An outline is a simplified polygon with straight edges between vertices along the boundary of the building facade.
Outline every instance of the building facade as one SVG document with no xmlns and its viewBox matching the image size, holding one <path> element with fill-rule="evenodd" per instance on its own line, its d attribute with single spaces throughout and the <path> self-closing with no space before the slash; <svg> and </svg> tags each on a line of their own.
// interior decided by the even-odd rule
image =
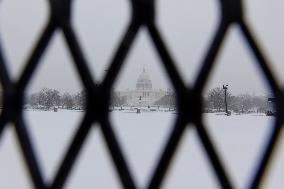
<svg viewBox="0 0 284 189">
<path fill-rule="evenodd" d="M 156 100 L 157 101 L 167 94 L 167 91 L 163 90 L 157 90 L 153 89 L 152 83 L 150 78 L 148 74 L 144 68 L 142 72 L 140 75 L 137 80 L 136 85 L 136 89 L 134 90 L 117 91 L 117 96 L 124 101 L 124 105 L 129 106 L 151 106 L 155 105 Z"/>
</svg>

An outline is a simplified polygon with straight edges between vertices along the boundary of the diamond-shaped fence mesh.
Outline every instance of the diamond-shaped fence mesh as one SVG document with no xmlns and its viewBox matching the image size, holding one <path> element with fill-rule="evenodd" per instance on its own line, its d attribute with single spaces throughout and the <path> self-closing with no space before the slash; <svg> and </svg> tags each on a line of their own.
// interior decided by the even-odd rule
<svg viewBox="0 0 284 189">
<path fill-rule="evenodd" d="M 155 19 L 156 1 L 152 0 L 129 0 L 132 11 L 132 16 L 118 47 L 112 57 L 109 68 L 103 81 L 99 83 L 93 79 L 77 36 L 71 22 L 73 0 L 49 0 L 50 10 L 49 20 L 30 55 L 18 80 L 13 80 L 6 70 L 8 64 L 2 51 L 0 51 L 0 77 L 3 90 L 3 108 L 0 120 L 0 139 L 3 139 L 3 131 L 8 125 L 15 128 L 17 139 L 30 177 L 34 187 L 39 189 L 52 188 L 63 188 L 70 174 L 89 132 L 92 127 L 100 127 L 109 152 L 114 163 L 115 169 L 124 188 L 137 188 L 133 175 L 130 171 L 129 166 L 118 139 L 117 139 L 109 119 L 110 92 L 125 60 L 140 29 L 144 28 L 150 37 L 170 81 L 176 93 L 178 114 L 171 133 L 168 138 L 148 183 L 145 183 L 145 188 L 160 188 L 186 127 L 191 123 L 189 127 L 195 127 L 199 138 L 221 188 L 234 188 L 233 184 L 221 159 L 222 154 L 218 154 L 202 118 L 202 93 L 211 71 L 215 63 L 215 59 L 223 43 L 224 38 L 228 30 L 232 25 L 236 25 L 240 30 L 257 64 L 261 69 L 262 75 L 267 81 L 276 99 L 277 116 L 271 128 L 271 134 L 262 148 L 263 152 L 257 161 L 258 165 L 251 176 L 249 188 L 260 188 L 268 172 L 269 164 L 275 151 L 277 142 L 279 141 L 283 115 L 282 92 L 274 76 L 270 70 L 269 62 L 261 50 L 244 16 L 243 8 L 241 0 L 219 0 L 221 15 L 218 28 L 205 55 L 195 83 L 190 87 L 185 84 L 177 70 L 176 64 L 167 47 L 161 35 Z M 46 182 L 37 157 L 35 151 L 33 142 L 23 115 L 23 102 L 25 91 L 36 69 L 41 63 L 41 59 L 56 30 L 61 31 L 67 44 L 66 48 L 70 51 L 75 66 L 87 95 L 87 104 L 84 116 L 58 168 L 53 180 Z"/>
</svg>

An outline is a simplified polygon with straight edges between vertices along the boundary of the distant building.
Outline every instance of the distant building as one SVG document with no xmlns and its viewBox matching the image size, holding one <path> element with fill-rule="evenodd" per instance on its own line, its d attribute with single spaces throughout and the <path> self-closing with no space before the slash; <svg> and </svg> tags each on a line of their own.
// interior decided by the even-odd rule
<svg viewBox="0 0 284 189">
<path fill-rule="evenodd" d="M 136 89 L 134 90 L 117 91 L 116 93 L 119 98 L 124 99 L 124 105 L 131 106 L 150 106 L 154 105 L 156 101 L 157 101 L 167 94 L 167 91 L 161 90 L 157 90 L 153 89 L 152 83 L 150 78 L 145 69 L 145 67 L 142 72 L 138 78 L 136 84 Z"/>
</svg>

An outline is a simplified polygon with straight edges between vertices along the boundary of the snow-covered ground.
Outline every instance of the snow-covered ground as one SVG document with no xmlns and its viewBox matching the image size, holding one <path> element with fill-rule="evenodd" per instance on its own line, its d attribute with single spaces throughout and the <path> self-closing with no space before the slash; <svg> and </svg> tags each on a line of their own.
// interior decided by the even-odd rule
<svg viewBox="0 0 284 189">
<path fill-rule="evenodd" d="M 204 114 L 205 122 L 222 159 L 226 164 L 226 168 L 237 188 L 245 188 L 251 177 L 262 149 L 263 142 L 269 135 L 273 118 L 261 115 L 237 115 L 229 116 L 210 114 Z M 118 111 L 113 111 L 111 115 L 113 126 L 128 161 L 135 180 L 141 188 L 147 183 L 160 153 L 174 122 L 176 114 L 169 112 L 144 112 L 140 114 Z M 46 181 L 50 181 L 72 136 L 76 130 L 83 114 L 82 112 L 62 110 L 58 112 L 44 111 L 26 111 L 26 122 L 30 125 L 29 130 L 32 135 L 36 150 Z M 217 182 L 193 127 L 189 128 L 183 137 L 182 142 L 163 186 L 168 189 L 199 188 L 203 189 L 220 188 Z M 103 140 L 100 130 L 95 126 L 89 136 L 77 163 L 65 188 L 77 189 L 82 188 L 121 188 Z M 32 188 L 26 175 L 25 167 L 22 161 L 17 144 L 14 138 L 14 130 L 7 127 L 0 141 L 0 188 L 19 189 L 25 189 Z M 284 185 L 283 175 L 284 169 L 284 159 L 283 140 L 279 146 L 280 151 L 274 159 L 274 163 L 271 168 L 271 173 L 264 188 L 276 189 Z"/>
</svg>

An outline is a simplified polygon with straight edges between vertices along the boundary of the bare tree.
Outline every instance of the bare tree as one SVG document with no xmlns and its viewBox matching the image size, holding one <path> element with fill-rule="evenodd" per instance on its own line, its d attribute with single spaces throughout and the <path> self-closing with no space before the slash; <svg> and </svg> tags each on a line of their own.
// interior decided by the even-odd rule
<svg viewBox="0 0 284 189">
<path fill-rule="evenodd" d="M 225 105 L 224 101 L 225 95 L 224 90 L 222 88 L 218 87 L 211 89 L 208 94 L 207 101 L 209 108 L 214 109 L 216 109 L 219 113 L 223 108 L 224 110 Z M 231 93 L 228 90 L 227 92 L 227 103 L 230 104 L 232 97 Z"/>
<path fill-rule="evenodd" d="M 246 94 L 242 94 L 234 98 L 233 103 L 235 105 L 234 110 L 236 112 L 244 113 L 251 112 L 260 112 L 264 113 L 266 111 L 267 107 L 267 98 L 262 96 L 257 96 Z"/>
<path fill-rule="evenodd" d="M 39 92 L 31 95 L 31 98 L 28 100 L 30 101 L 31 105 L 36 106 L 41 106 L 47 109 L 49 109 L 53 106 L 55 106 L 59 105 L 60 99 L 60 95 L 59 91 L 52 89 L 44 88 Z"/>
<path fill-rule="evenodd" d="M 252 112 L 265 113 L 267 110 L 267 97 L 265 96 L 258 96 L 247 94 L 241 94 L 237 96 L 232 96 L 230 92 L 228 91 L 227 90 L 228 109 L 234 111 L 232 112 L 241 113 L 248 113 Z M 224 107 L 224 90 L 220 88 L 216 87 L 218 88 L 211 89 L 208 94 L 207 98 L 204 98 L 204 111 L 207 112 L 221 111 Z"/>
<path fill-rule="evenodd" d="M 85 109 L 86 103 L 86 99 L 87 101 L 86 96 L 86 92 L 85 90 L 81 90 L 83 91 L 79 92 L 75 95 L 74 95 L 73 99 L 74 97 L 74 103 L 77 108 L 83 110 L 81 109 Z"/>
<path fill-rule="evenodd" d="M 68 93 L 65 92 L 62 96 L 60 100 L 62 102 L 60 103 L 62 106 L 63 107 L 67 109 L 71 109 L 73 108 L 75 104 L 73 96 L 72 96 Z"/>
</svg>

